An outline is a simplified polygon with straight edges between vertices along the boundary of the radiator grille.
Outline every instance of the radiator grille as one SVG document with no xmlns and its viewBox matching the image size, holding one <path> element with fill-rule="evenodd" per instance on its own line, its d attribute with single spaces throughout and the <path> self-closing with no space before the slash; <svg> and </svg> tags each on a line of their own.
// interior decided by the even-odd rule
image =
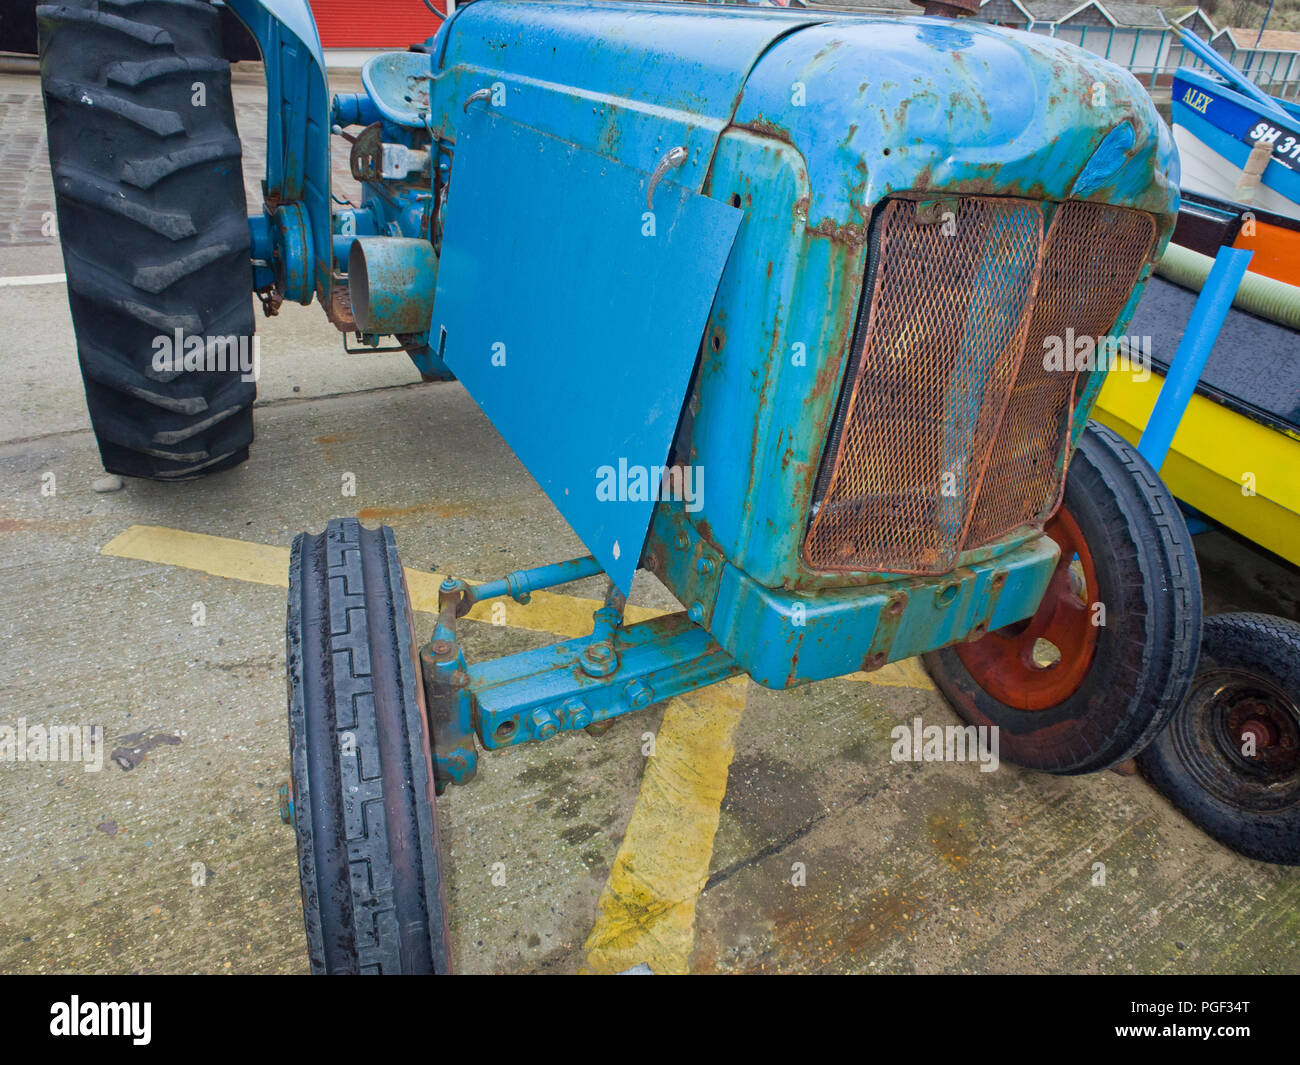
<svg viewBox="0 0 1300 1065">
<path fill-rule="evenodd" d="M 1077 201 L 1057 206 L 1045 236 L 1043 204 L 1014 198 L 964 197 L 939 203 L 893 198 L 879 210 L 876 221 L 876 273 L 864 325 L 860 327 L 847 398 L 832 438 L 827 485 L 804 542 L 805 563 L 821 571 L 878 570 L 905 573 L 946 573 L 962 551 L 1048 517 L 1057 504 L 1078 371 L 1044 368 L 1045 337 L 1104 337 L 1116 320 L 1155 241 L 1154 220 L 1146 213 Z"/>
</svg>

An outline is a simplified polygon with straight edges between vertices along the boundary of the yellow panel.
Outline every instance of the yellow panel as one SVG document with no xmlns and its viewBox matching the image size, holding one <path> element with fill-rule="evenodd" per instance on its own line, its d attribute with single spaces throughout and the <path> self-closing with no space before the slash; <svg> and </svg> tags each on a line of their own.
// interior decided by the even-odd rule
<svg viewBox="0 0 1300 1065">
<path fill-rule="evenodd" d="M 1188 406 L 1160 475 L 1179 499 L 1278 555 L 1300 566 L 1300 437 L 1267 427 L 1197 394 Z M 1135 444 L 1146 424 L 1164 379 L 1154 373 L 1146 382 L 1135 381 L 1128 372 L 1114 371 L 1107 377 L 1093 416 Z M 1255 495 L 1246 494 L 1252 484 Z"/>
</svg>

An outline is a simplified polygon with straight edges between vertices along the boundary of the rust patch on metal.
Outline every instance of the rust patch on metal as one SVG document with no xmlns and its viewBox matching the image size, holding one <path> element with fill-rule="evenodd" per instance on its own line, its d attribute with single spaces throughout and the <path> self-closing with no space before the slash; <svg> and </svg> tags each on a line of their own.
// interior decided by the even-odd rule
<svg viewBox="0 0 1300 1065">
<path fill-rule="evenodd" d="M 737 124 L 735 128 L 743 129 L 764 136 L 779 140 L 793 146 L 794 142 L 792 135 L 787 129 L 762 119 L 758 119 L 746 124 Z"/>
<path fill-rule="evenodd" d="M 348 288 L 346 281 L 340 284 L 336 281 L 331 290 L 331 298 L 326 309 L 328 318 L 335 326 L 337 330 L 343 333 L 352 333 L 357 331 L 355 319 L 353 315 Z"/>
</svg>

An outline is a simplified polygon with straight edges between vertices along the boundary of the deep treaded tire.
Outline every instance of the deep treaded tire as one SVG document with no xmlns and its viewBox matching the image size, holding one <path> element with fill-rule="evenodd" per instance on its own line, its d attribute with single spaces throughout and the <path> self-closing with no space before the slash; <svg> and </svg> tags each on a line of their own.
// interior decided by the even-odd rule
<svg viewBox="0 0 1300 1065">
<path fill-rule="evenodd" d="M 255 387 L 239 370 L 187 372 L 153 368 L 159 337 L 251 337 L 254 332 L 247 212 L 227 61 L 222 58 L 220 15 L 203 0 L 69 0 L 38 7 L 42 79 L 50 156 L 72 316 L 89 411 L 106 470 L 131 476 L 177 481 L 228 468 L 248 458 Z"/>
<path fill-rule="evenodd" d="M 1177 504 L 1149 464 L 1116 433 L 1090 422 L 1071 461 L 1062 506 L 1075 531 L 1079 554 L 1094 577 L 1073 607 L 1092 632 L 1080 644 L 1088 655 L 1043 668 L 1044 681 L 1054 672 L 1072 677 L 1068 692 L 1050 705 L 1040 705 L 1012 690 L 999 700 L 984 689 L 1014 671 L 975 677 L 965 663 L 977 659 L 981 648 L 1015 639 L 1003 629 L 962 650 L 950 647 L 923 657 L 930 674 L 957 713 L 971 724 L 999 726 L 1000 756 L 1016 764 L 1053 773 L 1074 774 L 1102 770 L 1136 755 L 1158 734 L 1185 696 L 1196 666 L 1202 622 L 1199 572 L 1189 534 Z M 1091 625 L 1097 603 L 1104 605 L 1104 625 Z M 1032 667 L 1021 674 L 1027 692 L 1035 677 Z"/>
<path fill-rule="evenodd" d="M 291 551 L 287 637 L 293 802 L 304 913 L 311 968 L 316 973 L 446 973 L 450 966 L 433 777 L 423 693 L 404 578 L 390 528 L 364 529 L 356 519 L 335 519 L 321 535 L 299 534 Z"/>
<path fill-rule="evenodd" d="M 1167 727 L 1138 759 L 1142 773 L 1186 816 L 1216 840 L 1246 856 L 1275 863 L 1300 865 L 1300 623 L 1260 613 L 1231 613 L 1205 619 L 1200 662 L 1188 696 Z M 1244 742 L 1249 734 L 1254 750 L 1249 755 Z"/>
</svg>

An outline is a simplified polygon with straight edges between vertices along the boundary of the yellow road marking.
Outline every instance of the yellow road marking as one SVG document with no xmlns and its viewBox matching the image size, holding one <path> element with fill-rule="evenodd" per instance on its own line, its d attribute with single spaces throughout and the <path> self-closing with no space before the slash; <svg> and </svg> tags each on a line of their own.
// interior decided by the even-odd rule
<svg viewBox="0 0 1300 1065">
<path fill-rule="evenodd" d="M 587 973 L 617 973 L 644 962 L 657 974 L 682 974 L 689 971 L 697 898 L 707 879 L 730 764 L 734 754 L 733 736 L 744 710 L 747 680 L 736 678 L 669 701 L 655 740 L 655 753 L 646 763 L 637 802 L 598 905 L 597 919 L 585 943 Z"/>
<path fill-rule="evenodd" d="M 226 578 L 286 588 L 288 583 L 289 548 L 150 525 L 132 525 L 101 548 L 101 554 L 175 566 Z M 490 623 L 495 602 L 507 605 L 507 625 L 569 638 L 590 634 L 592 613 L 603 604 L 597 600 L 538 590 L 527 607 L 502 600 L 478 604 L 467 617 Z M 845 678 L 885 686 L 934 690 L 916 658 L 890 664 L 870 674 L 854 673 Z M 405 573 L 413 611 L 437 614 L 437 593 L 444 574 L 406 568 Z M 661 615 L 662 611 L 628 604 L 624 618 L 633 623 Z"/>
<path fill-rule="evenodd" d="M 132 525 L 100 549 L 102 554 L 170 565 L 232 579 L 287 588 L 290 548 L 154 526 Z M 508 625 L 573 638 L 591 633 L 592 613 L 603 604 L 597 600 L 541 591 L 532 593 L 530 605 L 525 606 L 502 600 L 480 603 L 467 615 L 471 619 L 490 623 L 495 602 L 506 604 Z M 437 614 L 437 593 L 444 576 L 440 573 L 404 568 L 413 611 Z M 631 623 L 662 615 L 662 611 L 628 604 L 624 617 Z"/>
</svg>

